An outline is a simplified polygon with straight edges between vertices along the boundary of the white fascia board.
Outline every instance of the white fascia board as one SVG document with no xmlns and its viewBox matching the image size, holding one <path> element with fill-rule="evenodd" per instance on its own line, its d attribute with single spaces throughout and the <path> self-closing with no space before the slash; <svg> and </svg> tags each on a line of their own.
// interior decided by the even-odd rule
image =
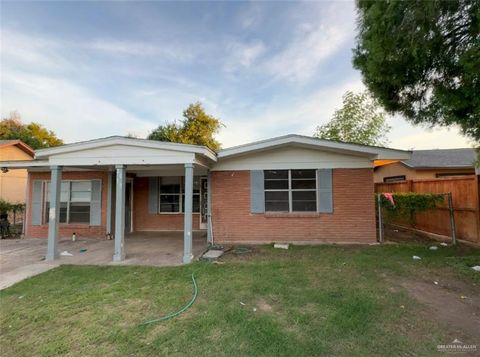
<svg viewBox="0 0 480 357">
<path fill-rule="evenodd" d="M 0 168 L 17 169 L 24 169 L 40 167 L 50 167 L 51 165 L 48 160 L 21 160 L 17 161 L 4 161 L 0 162 Z"/>
<path fill-rule="evenodd" d="M 195 153 L 203 155 L 216 162 L 216 154 L 211 150 L 206 147 L 194 145 L 165 142 L 150 140 L 119 137 L 109 137 L 94 140 L 69 144 L 51 148 L 43 149 L 35 151 L 35 157 L 38 158 L 48 157 L 52 155 L 56 155 L 60 154 L 91 149 L 118 144 L 119 145 L 142 147 L 155 149 L 155 148 L 167 150 L 191 153 Z"/>
<path fill-rule="evenodd" d="M 176 156 L 146 157 L 113 157 L 85 158 L 81 157 L 77 158 L 72 158 L 52 157 L 49 161 L 50 165 L 67 166 L 95 166 L 118 165 L 168 165 L 175 164 L 194 163 L 194 155 L 183 154 L 181 157 Z"/>
<path fill-rule="evenodd" d="M 384 159 L 391 159 L 406 160 L 410 158 L 411 152 L 407 151 L 384 148 L 354 144 L 338 142 L 297 135 L 289 135 L 281 137 L 275 138 L 230 148 L 219 151 L 217 155 L 219 159 L 252 153 L 256 151 L 262 151 L 272 149 L 276 147 L 292 144 L 300 145 L 321 150 L 326 150 L 360 156 L 366 156 L 373 160 Z"/>
</svg>

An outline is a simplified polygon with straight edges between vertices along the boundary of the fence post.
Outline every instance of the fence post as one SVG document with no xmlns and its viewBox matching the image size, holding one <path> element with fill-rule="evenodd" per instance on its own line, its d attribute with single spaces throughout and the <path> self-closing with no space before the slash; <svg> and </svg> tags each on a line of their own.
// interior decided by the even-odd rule
<svg viewBox="0 0 480 357">
<path fill-rule="evenodd" d="M 378 217 L 378 221 L 379 235 L 379 242 L 382 243 L 383 243 L 384 239 L 383 232 L 383 222 L 381 204 L 381 195 L 379 192 L 377 195 Z"/>
<path fill-rule="evenodd" d="M 448 193 L 447 194 L 448 202 L 450 217 L 451 232 L 452 244 L 455 245 L 456 245 L 456 230 L 454 212 L 453 206 L 452 193 L 450 192 Z"/>
</svg>

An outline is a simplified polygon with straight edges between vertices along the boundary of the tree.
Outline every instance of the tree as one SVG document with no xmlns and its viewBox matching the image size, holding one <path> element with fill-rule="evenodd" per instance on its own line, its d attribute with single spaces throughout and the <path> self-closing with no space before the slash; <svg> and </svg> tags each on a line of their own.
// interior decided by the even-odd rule
<svg viewBox="0 0 480 357">
<path fill-rule="evenodd" d="M 57 137 L 53 131 L 48 130 L 40 124 L 34 122 L 27 124 L 23 123 L 18 112 L 12 112 L 9 117 L 2 119 L 0 122 L 0 140 L 12 140 L 19 139 L 34 149 L 38 149 L 63 145 L 63 141 Z"/>
<path fill-rule="evenodd" d="M 357 0 L 359 31 L 353 61 L 355 67 L 361 71 L 366 86 L 381 103 L 388 112 L 401 114 L 413 123 L 444 126 L 459 125 L 464 134 L 480 142 L 480 0 L 432 1 L 383 1 Z"/>
<path fill-rule="evenodd" d="M 387 143 L 386 135 L 389 131 L 390 127 L 386 122 L 386 114 L 380 107 L 377 101 L 366 92 L 356 94 L 347 90 L 343 97 L 343 107 L 336 110 L 331 120 L 327 123 L 318 127 L 314 136 L 319 138 L 368 145 L 383 145 Z"/>
<path fill-rule="evenodd" d="M 151 140 L 155 140 L 200 145 L 206 146 L 215 151 L 220 150 L 220 143 L 214 137 L 223 125 L 220 120 L 206 113 L 201 103 L 197 102 L 189 105 L 187 109 L 183 111 L 183 119 L 178 123 L 174 122 L 161 125 L 150 133 L 147 138 Z"/>
</svg>

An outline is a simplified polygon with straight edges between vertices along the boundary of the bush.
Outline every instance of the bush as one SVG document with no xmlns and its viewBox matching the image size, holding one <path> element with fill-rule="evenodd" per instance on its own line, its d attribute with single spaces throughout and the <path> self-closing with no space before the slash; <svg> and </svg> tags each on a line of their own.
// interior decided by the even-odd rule
<svg viewBox="0 0 480 357">
<path fill-rule="evenodd" d="M 11 203 L 3 199 L 0 199 L 0 214 L 7 214 L 10 212 L 20 213 L 24 211 L 25 207 L 25 203 Z"/>
</svg>

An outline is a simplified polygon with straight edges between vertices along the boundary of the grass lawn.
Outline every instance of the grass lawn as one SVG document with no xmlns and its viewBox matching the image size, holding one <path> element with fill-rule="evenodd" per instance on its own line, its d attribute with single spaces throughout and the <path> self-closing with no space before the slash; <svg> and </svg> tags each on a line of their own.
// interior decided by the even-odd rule
<svg viewBox="0 0 480 357">
<path fill-rule="evenodd" d="M 269 246 L 257 247 L 254 253 L 240 256 L 226 255 L 221 265 L 201 262 L 186 266 L 170 268 L 130 267 L 63 266 L 27 280 L 0 292 L 1 331 L 0 332 L 1 356 L 106 355 L 264 355 L 438 355 L 436 345 L 450 343 L 456 336 L 447 324 L 437 319 L 428 306 L 418 301 L 401 285 L 401 281 L 421 281 L 432 285 L 433 290 L 455 282 L 465 287 L 469 294 L 480 294 L 480 275 L 468 267 L 480 263 L 480 250 L 466 247 L 441 247 L 434 252 L 422 243 L 406 244 L 375 246 L 334 246 L 294 247 L 287 251 L 274 249 Z M 194 306 L 178 318 L 148 326 L 138 326 L 140 322 L 173 312 L 190 300 L 192 292 L 190 275 L 196 272 L 199 294 Z M 422 260 L 412 260 L 413 255 L 421 256 Z M 434 279 L 439 281 L 438 287 L 432 283 Z"/>
</svg>

